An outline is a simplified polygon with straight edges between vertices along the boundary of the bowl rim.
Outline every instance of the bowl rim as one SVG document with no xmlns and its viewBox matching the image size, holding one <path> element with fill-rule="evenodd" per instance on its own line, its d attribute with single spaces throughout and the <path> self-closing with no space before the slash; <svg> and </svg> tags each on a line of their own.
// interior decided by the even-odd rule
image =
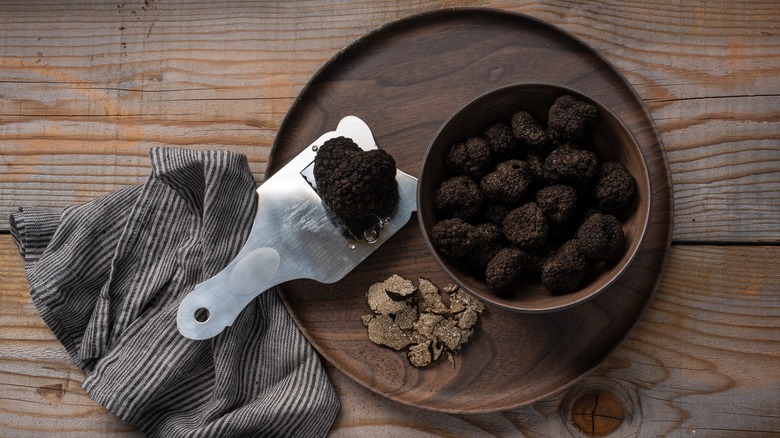
<svg viewBox="0 0 780 438">
<path fill-rule="evenodd" d="M 418 216 L 418 224 L 427 248 L 439 267 L 449 279 L 469 294 L 491 305 L 518 313 L 548 313 L 564 310 L 585 303 L 609 288 L 622 277 L 634 260 L 646 237 L 653 205 L 650 175 L 645 154 L 632 131 L 618 115 L 607 106 L 583 92 L 565 85 L 549 82 L 530 81 L 504 85 L 491 89 L 472 98 L 448 116 L 436 131 L 426 147 L 420 166 L 416 197 Z M 641 178 L 634 178 L 637 185 L 642 184 L 647 200 L 648 207 L 643 216 L 638 218 L 641 225 L 638 229 L 636 243 L 631 245 L 630 252 L 624 261 L 618 263 L 621 267 L 599 288 L 588 294 L 561 305 L 526 307 L 509 305 L 495 299 L 488 293 L 477 293 L 459 280 L 455 272 L 443 263 L 444 256 L 438 253 L 425 226 L 421 212 L 423 185 L 420 183 L 434 143 L 456 118 L 466 109 L 494 95 L 501 94 L 513 89 L 532 88 L 542 88 L 554 88 L 564 94 L 570 94 L 596 105 L 600 110 L 609 115 L 628 136 L 633 146 L 641 158 Z"/>
</svg>

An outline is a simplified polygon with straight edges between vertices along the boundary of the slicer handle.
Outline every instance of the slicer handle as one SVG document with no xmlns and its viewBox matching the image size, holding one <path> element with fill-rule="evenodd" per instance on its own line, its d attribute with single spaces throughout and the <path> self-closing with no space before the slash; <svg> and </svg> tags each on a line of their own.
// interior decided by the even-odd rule
<svg viewBox="0 0 780 438">
<path fill-rule="evenodd" d="M 281 259 L 279 253 L 274 249 L 267 246 L 254 249 L 246 248 L 222 271 L 213 277 L 197 285 L 180 303 L 177 315 L 177 325 L 180 333 L 190 339 L 201 340 L 215 336 L 231 325 L 246 305 L 263 292 L 285 280 L 277 276 Z"/>
</svg>

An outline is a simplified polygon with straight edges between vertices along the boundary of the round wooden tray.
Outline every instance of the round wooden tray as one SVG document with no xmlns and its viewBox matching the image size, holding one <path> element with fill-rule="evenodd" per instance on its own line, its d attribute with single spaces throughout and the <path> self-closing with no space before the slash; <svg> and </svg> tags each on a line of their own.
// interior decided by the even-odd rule
<svg viewBox="0 0 780 438">
<path fill-rule="evenodd" d="M 422 276 L 441 286 L 449 282 L 430 255 L 422 239 L 416 217 L 344 279 L 333 285 L 304 280 L 289 282 L 277 288 L 285 304 L 304 335 L 325 359 L 358 383 L 392 400 L 422 408 L 452 413 L 474 413 L 506 410 L 531 403 L 564 389 L 598 366 L 624 339 L 642 315 L 655 292 L 671 240 L 671 187 L 668 167 L 660 138 L 643 104 L 626 80 L 599 54 L 564 31 L 528 16 L 485 9 L 445 9 L 418 15 L 389 24 L 357 40 L 322 67 L 293 104 L 280 129 L 267 170 L 270 176 L 321 134 L 334 129 L 342 116 L 357 115 L 370 125 L 379 146 L 394 156 L 400 169 L 416 177 L 425 149 L 443 122 L 462 105 L 488 90 L 520 82 L 549 82 L 569 87 L 595 98 L 622 118 L 641 146 L 650 171 L 652 198 L 650 225 L 635 261 L 612 288 L 586 303 L 558 312 L 543 314 L 520 314 L 489 306 L 481 318 L 476 331 L 452 365 L 444 358 L 425 369 L 414 369 L 403 354 L 371 343 L 359 317 L 370 312 L 364 296 L 369 285 L 396 273 L 414 280 Z"/>
</svg>

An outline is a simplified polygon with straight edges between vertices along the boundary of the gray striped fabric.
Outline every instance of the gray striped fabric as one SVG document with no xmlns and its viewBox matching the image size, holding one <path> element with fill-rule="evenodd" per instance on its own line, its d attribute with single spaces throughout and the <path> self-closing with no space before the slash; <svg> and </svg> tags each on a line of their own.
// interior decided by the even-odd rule
<svg viewBox="0 0 780 438">
<path fill-rule="evenodd" d="M 211 341 L 192 341 L 179 335 L 175 322 L 178 303 L 195 285 L 220 271 L 238 252 L 249 234 L 256 205 L 255 184 L 244 156 L 228 152 L 202 152 L 163 148 L 151 150 L 152 174 L 144 185 L 131 187 L 60 212 L 37 208 L 23 208 L 11 217 L 12 233 L 25 260 L 32 298 L 41 315 L 81 369 L 88 373 L 83 386 L 92 398 L 151 437 L 320 436 L 326 435 L 340 406 L 318 356 L 294 324 L 274 289 L 261 295 L 244 310 L 232 326 Z"/>
</svg>

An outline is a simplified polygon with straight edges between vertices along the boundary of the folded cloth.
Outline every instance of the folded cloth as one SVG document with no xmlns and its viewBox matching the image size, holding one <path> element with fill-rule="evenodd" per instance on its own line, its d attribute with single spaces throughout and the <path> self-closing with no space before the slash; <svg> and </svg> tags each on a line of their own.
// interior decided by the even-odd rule
<svg viewBox="0 0 780 438">
<path fill-rule="evenodd" d="M 32 299 L 41 315 L 79 367 L 87 373 L 83 386 L 92 398 L 151 437 L 322 436 L 328 432 L 340 405 L 318 356 L 294 324 L 274 289 L 260 295 L 242 312 L 232 326 L 213 339 L 196 342 L 179 335 L 176 324 L 177 305 L 196 284 L 216 274 L 236 256 L 250 232 L 256 207 L 255 184 L 244 155 L 228 152 L 202 152 L 179 149 L 158 148 L 150 151 L 153 172 L 145 184 L 122 190 L 60 212 L 38 208 L 22 208 L 11 217 L 12 233 L 24 258 Z"/>
</svg>

